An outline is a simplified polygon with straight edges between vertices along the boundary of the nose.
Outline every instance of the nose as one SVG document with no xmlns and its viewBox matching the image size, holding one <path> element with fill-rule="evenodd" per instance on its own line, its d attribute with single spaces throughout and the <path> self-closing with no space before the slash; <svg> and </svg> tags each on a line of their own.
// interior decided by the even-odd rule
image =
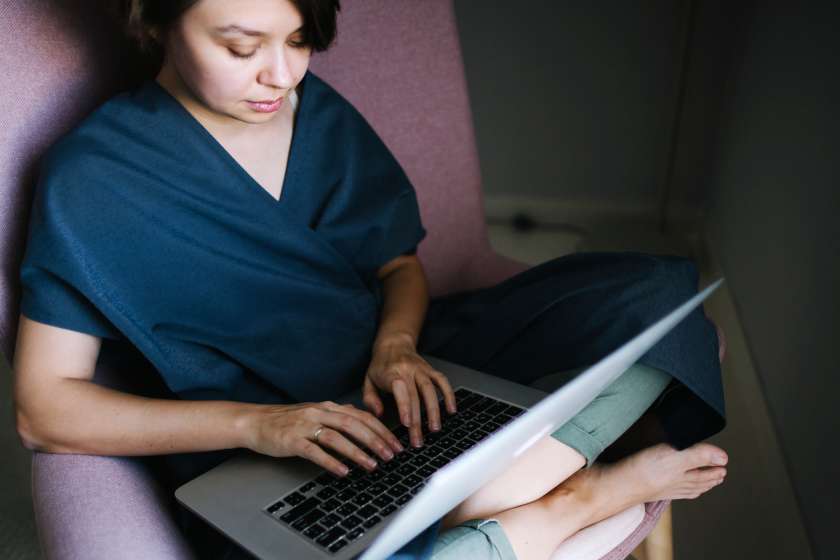
<svg viewBox="0 0 840 560">
<path fill-rule="evenodd" d="M 259 72 L 257 80 L 260 84 L 282 90 L 290 89 L 294 83 L 294 78 L 288 63 L 286 50 L 282 46 L 272 50 L 271 55 L 265 58 L 266 62 Z"/>
</svg>

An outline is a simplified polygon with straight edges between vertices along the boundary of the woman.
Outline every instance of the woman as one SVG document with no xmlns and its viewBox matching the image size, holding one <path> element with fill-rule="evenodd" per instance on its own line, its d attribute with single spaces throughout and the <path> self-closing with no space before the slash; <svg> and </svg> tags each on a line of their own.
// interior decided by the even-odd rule
<svg viewBox="0 0 840 560">
<path fill-rule="evenodd" d="M 311 52 L 325 50 L 334 39 L 337 0 L 152 0 L 131 2 L 131 22 L 166 53 L 158 77 L 107 102 L 52 148 L 43 163 L 21 277 L 24 291 L 15 367 L 19 430 L 28 447 L 50 452 L 163 456 L 159 476 L 172 489 L 244 447 L 274 457 L 303 456 L 341 477 L 348 471 L 339 455 L 367 470 L 403 451 L 402 443 L 380 422 L 383 392 L 394 396 L 411 446 L 422 446 L 421 408 L 434 432 L 441 424 L 438 391 L 450 415 L 457 406 L 448 380 L 418 354 L 427 353 L 523 383 L 563 383 L 696 291 L 697 272 L 687 259 L 636 254 L 579 254 L 550 261 L 490 288 L 429 300 L 426 279 L 414 251 L 425 235 L 412 185 L 385 146 L 351 105 L 307 68 Z M 432 548 L 432 557 L 546 559 L 566 537 L 633 504 L 660 499 L 694 498 L 724 480 L 727 455 L 715 446 L 698 442 L 724 427 L 723 405 L 715 330 L 698 309 L 567 425 L 537 443 L 501 476 L 465 500 L 447 516 Z M 154 365 L 174 399 L 145 399 L 89 383 L 103 339 L 127 342 Z M 182 509 L 181 526 L 203 557 L 245 554 Z M 330 401 L 362 383 L 368 412 Z M 617 462 L 593 463 L 605 451 Z"/>
</svg>

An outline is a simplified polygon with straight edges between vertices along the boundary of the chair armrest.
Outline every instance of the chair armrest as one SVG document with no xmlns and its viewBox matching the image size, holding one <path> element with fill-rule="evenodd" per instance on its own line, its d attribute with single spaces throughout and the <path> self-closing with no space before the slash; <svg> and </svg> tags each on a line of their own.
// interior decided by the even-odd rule
<svg viewBox="0 0 840 560">
<path fill-rule="evenodd" d="M 193 554 L 171 516 L 169 506 L 171 499 L 165 496 L 144 465 L 138 460 L 133 458 L 41 453 L 35 452 L 32 464 L 32 490 L 34 511 L 43 555 L 48 559 L 175 559 L 184 560 L 193 558 Z"/>
<path fill-rule="evenodd" d="M 475 253 L 466 266 L 467 288 L 472 289 L 493 286 L 519 273 L 529 269 L 532 265 L 512 259 L 495 251 L 489 244 L 481 250 Z"/>
</svg>

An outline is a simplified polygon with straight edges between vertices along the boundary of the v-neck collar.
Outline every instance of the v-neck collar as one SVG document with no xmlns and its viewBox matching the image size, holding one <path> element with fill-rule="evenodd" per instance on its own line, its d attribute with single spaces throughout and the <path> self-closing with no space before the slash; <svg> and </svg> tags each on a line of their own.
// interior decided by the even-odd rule
<svg viewBox="0 0 840 560">
<path fill-rule="evenodd" d="M 307 115 L 310 104 L 307 100 L 313 95 L 307 93 L 311 73 L 308 69 L 297 87 L 301 90 L 298 94 L 298 106 L 293 116 L 293 129 L 283 182 L 279 199 L 276 198 L 259 184 L 195 116 L 186 109 L 180 101 L 154 79 L 149 80 L 150 87 L 162 93 L 164 97 L 176 105 L 179 111 L 186 116 L 191 126 L 207 139 L 212 148 L 217 152 L 221 159 L 227 163 L 242 180 L 250 186 L 249 191 L 254 191 L 270 203 L 279 206 L 287 206 L 291 203 L 289 199 L 295 189 L 291 188 L 300 174 L 303 164 L 302 158 L 309 152 L 305 147 L 308 137 Z"/>
</svg>

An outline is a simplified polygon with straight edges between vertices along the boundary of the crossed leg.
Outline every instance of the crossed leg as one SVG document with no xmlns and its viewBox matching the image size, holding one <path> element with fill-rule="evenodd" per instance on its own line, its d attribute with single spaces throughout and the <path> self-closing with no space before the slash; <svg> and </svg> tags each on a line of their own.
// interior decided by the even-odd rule
<svg viewBox="0 0 840 560">
<path fill-rule="evenodd" d="M 588 468 L 575 470 L 571 476 L 553 486 L 558 477 L 556 463 L 558 456 L 572 460 L 565 464 L 568 471 L 585 462 L 581 455 L 574 457 L 575 451 L 552 438 L 545 438 L 527 452 L 507 471 L 470 497 L 444 519 L 444 529 L 474 518 L 491 518 L 499 521 L 518 560 L 547 560 L 560 543 L 578 531 L 637 504 L 665 499 L 693 499 L 722 482 L 726 474 L 727 454 L 712 444 L 700 443 L 679 452 L 667 444 L 658 444 L 635 453 L 613 464 L 596 463 Z"/>
<path fill-rule="evenodd" d="M 723 480 L 727 458 L 724 451 L 710 444 L 701 443 L 680 452 L 663 443 L 665 434 L 650 405 L 664 389 L 671 377 L 657 370 L 636 365 L 623 374 L 566 426 L 550 437 L 542 438 L 503 473 L 462 502 L 443 519 L 444 530 L 475 519 L 495 519 L 503 525 L 505 535 L 519 560 L 547 559 L 562 541 L 587 526 L 607 518 L 633 505 L 661 499 L 694 498 Z M 605 465 L 593 462 L 596 456 L 617 462 Z M 584 451 L 580 452 L 559 439 L 571 440 Z M 442 557 L 458 556 L 457 550 L 449 550 Z"/>
</svg>

